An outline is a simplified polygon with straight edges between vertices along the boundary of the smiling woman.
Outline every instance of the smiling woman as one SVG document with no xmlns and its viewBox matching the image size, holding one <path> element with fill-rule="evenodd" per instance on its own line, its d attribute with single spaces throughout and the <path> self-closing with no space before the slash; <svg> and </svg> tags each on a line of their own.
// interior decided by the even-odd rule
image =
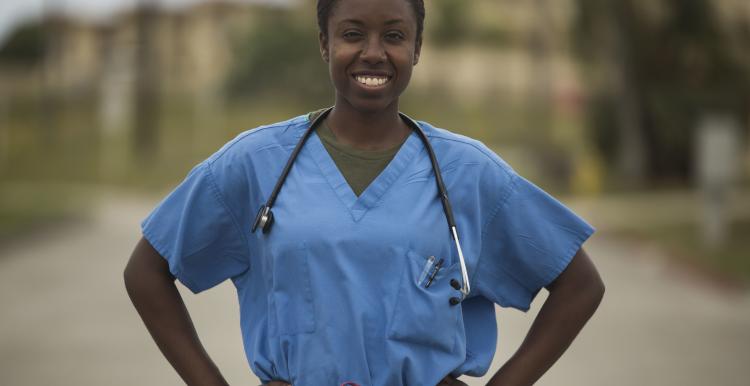
<svg viewBox="0 0 750 386">
<path fill-rule="evenodd" d="M 371 1 L 365 0 L 328 1 L 319 3 L 319 14 L 321 29 L 319 36 L 321 55 L 329 65 L 329 71 L 335 90 L 335 107 L 328 120 L 328 125 L 339 140 L 352 146 L 370 150 L 389 148 L 403 141 L 410 131 L 398 116 L 398 100 L 410 82 L 413 65 L 417 64 L 421 49 L 422 20 L 424 13 L 422 2 L 399 0 Z M 359 124 L 350 125 L 345 122 L 357 116 L 362 116 Z M 373 119 L 377 120 L 377 127 L 372 127 Z"/>
<path fill-rule="evenodd" d="M 243 133 L 193 169 L 186 178 L 142 223 L 143 236 L 125 269 L 125 284 L 136 308 L 167 359 L 189 385 L 222 385 L 226 382 L 201 345 L 173 281 L 177 279 L 197 294 L 230 278 L 238 291 L 244 347 L 251 369 L 265 384 L 304 386 L 370 385 L 376 386 L 461 385 L 460 375 L 481 376 L 487 372 L 496 346 L 495 304 L 525 310 L 542 287 L 551 292 L 521 348 L 492 378 L 490 385 L 531 385 L 559 358 L 597 307 L 604 289 L 595 267 L 581 248 L 594 229 L 548 194 L 520 176 L 497 155 L 479 142 L 410 118 L 399 111 L 399 98 L 407 87 L 421 51 L 425 4 L 420 0 L 318 0 L 319 48 L 335 90 L 335 106 Z"/>
</svg>

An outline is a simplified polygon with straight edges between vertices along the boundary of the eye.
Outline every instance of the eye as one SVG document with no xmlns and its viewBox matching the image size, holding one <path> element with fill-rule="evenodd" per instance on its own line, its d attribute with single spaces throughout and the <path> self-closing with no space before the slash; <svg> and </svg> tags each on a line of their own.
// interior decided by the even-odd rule
<svg viewBox="0 0 750 386">
<path fill-rule="evenodd" d="M 387 33 L 386 33 L 385 37 L 390 40 L 399 41 L 401 41 L 405 39 L 404 34 L 398 31 L 392 31 Z"/>
<path fill-rule="evenodd" d="M 346 30 L 348 31 L 344 31 L 342 35 L 344 38 L 349 40 L 356 39 L 362 36 L 362 33 L 358 31 L 354 30 Z"/>
</svg>

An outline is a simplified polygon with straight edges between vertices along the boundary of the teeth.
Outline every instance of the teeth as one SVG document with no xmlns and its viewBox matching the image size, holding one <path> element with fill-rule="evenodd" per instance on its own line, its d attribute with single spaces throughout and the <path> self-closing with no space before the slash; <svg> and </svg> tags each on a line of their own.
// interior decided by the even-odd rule
<svg viewBox="0 0 750 386">
<path fill-rule="evenodd" d="M 386 77 L 372 77 L 360 76 L 356 76 L 356 80 L 360 83 L 369 86 L 380 86 L 388 82 L 388 78 Z"/>
</svg>

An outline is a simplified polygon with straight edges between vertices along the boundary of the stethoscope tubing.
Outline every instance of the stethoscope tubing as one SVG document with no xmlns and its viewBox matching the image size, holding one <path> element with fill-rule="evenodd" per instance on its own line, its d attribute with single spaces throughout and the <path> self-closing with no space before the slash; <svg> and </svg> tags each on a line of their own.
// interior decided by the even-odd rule
<svg viewBox="0 0 750 386">
<path fill-rule="evenodd" d="M 427 136 L 418 124 L 407 115 L 399 112 L 399 116 L 417 133 L 424 145 L 429 156 L 434 174 L 439 196 L 449 228 L 451 237 L 454 241 L 459 257 L 463 283 L 460 290 L 464 299 L 470 292 L 468 272 L 459 239 L 456 225 L 452 209 L 440 170 L 437 158 Z M 271 209 L 296 159 L 305 143 L 320 122 L 326 118 L 334 107 L 330 107 L 325 110 L 314 119 L 293 150 L 282 172 L 265 204 L 260 207 L 251 231 L 255 232 L 260 227 L 263 233 L 268 233 L 273 222 L 273 214 Z"/>
</svg>

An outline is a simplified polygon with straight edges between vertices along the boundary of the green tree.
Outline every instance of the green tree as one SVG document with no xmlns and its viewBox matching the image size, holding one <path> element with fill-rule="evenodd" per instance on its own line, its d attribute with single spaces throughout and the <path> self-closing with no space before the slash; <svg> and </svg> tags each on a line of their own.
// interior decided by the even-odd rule
<svg viewBox="0 0 750 386">
<path fill-rule="evenodd" d="M 268 9 L 258 18 L 259 22 L 251 31 L 239 39 L 235 49 L 238 56 L 236 63 L 230 74 L 226 90 L 231 97 L 276 97 L 301 101 L 319 101 L 323 98 L 328 104 L 331 99 L 329 79 L 327 75 L 327 68 L 322 60 L 318 49 L 317 30 L 311 19 L 309 23 L 299 23 L 293 12 L 285 9 Z"/>
<path fill-rule="evenodd" d="M 44 57 L 46 40 L 45 39 L 45 32 L 43 26 L 39 23 L 30 23 L 22 26 L 13 32 L 6 42 L 0 49 L 0 61 L 4 62 L 20 64 L 37 64 L 41 63 Z"/>
<path fill-rule="evenodd" d="M 432 4 L 438 16 L 439 20 L 434 26 L 431 31 L 431 41 L 439 45 L 448 45 L 455 44 L 464 40 L 469 34 L 469 19 L 468 8 L 465 1 L 461 0 L 434 0 Z"/>
<path fill-rule="evenodd" d="M 640 174 L 650 181 L 670 180 L 687 181 L 692 175 L 694 128 L 703 113 L 716 111 L 736 116 L 742 121 L 747 115 L 750 85 L 748 66 L 736 53 L 726 32 L 742 34 L 741 26 L 722 26 L 726 21 L 719 18 L 713 4 L 705 0 L 661 0 L 657 3 L 658 15 L 654 15 L 654 6 L 645 0 L 577 0 L 578 12 L 575 38 L 591 83 L 593 96 L 591 118 L 594 136 L 611 163 L 624 175 Z M 628 155 L 634 153 L 643 160 L 639 171 L 626 171 Z"/>
</svg>

